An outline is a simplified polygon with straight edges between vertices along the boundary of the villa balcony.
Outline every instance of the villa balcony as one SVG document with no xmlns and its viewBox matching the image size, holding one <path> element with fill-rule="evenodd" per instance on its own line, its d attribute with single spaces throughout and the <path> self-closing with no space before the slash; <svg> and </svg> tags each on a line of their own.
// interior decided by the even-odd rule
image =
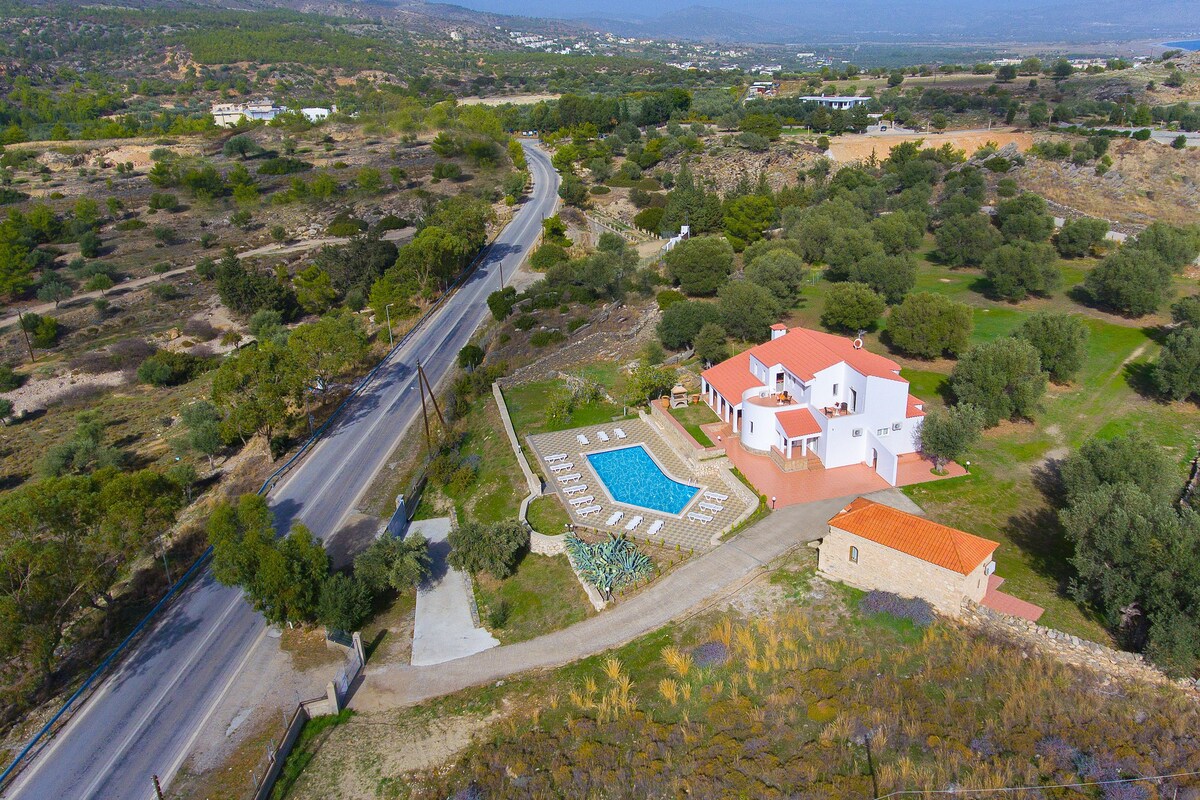
<svg viewBox="0 0 1200 800">
<path fill-rule="evenodd" d="M 833 405 L 821 407 L 819 410 L 825 417 L 831 419 L 840 417 L 853 416 L 862 412 L 849 410 L 847 402 Z"/>
<path fill-rule="evenodd" d="M 814 470 L 823 470 L 824 466 L 815 453 L 810 451 L 807 455 L 801 456 L 798 448 L 793 449 L 793 458 L 788 459 L 778 447 L 772 446 L 769 455 L 771 459 L 782 472 L 792 472 Z"/>
<path fill-rule="evenodd" d="M 799 405 L 799 403 L 795 396 L 785 391 L 786 392 L 771 393 L 766 396 L 754 396 L 744 399 L 744 401 L 757 406 L 768 407 L 783 407 Z"/>
</svg>

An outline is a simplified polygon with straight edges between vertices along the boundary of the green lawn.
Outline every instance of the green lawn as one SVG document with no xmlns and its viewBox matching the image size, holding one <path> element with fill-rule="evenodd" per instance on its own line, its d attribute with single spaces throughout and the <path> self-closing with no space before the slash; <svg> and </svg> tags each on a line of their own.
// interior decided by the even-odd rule
<svg viewBox="0 0 1200 800">
<path fill-rule="evenodd" d="M 475 577 L 475 592 L 481 620 L 502 643 L 519 642 L 570 626 L 592 615 L 594 611 L 564 555 L 550 557 L 528 553 L 521 562 L 516 573 L 501 582 L 484 573 Z"/>
<path fill-rule="evenodd" d="M 614 417 L 620 417 L 624 411 L 623 407 L 606 401 L 598 401 L 577 406 L 567 420 L 548 425 L 545 418 L 545 408 L 550 398 L 566 390 L 561 381 L 552 380 L 525 384 L 505 389 L 504 396 L 514 428 L 522 440 L 529 435 L 611 422 Z"/>
<path fill-rule="evenodd" d="M 528 493 L 520 468 L 501 423 L 497 406 L 492 396 L 488 394 L 475 400 L 466 418 L 466 432 L 460 452 L 464 462 L 474 464 L 477 471 L 475 479 L 461 491 L 452 492 L 447 488 L 427 487 L 416 516 L 422 518 L 446 514 L 446 503 L 453 503 L 460 520 L 488 523 L 517 519 L 521 499 Z"/>
<path fill-rule="evenodd" d="M 714 411 L 705 403 L 695 403 L 682 408 L 671 409 L 669 413 L 682 424 L 685 429 L 702 447 L 711 447 L 714 443 L 700 427 L 700 425 L 721 421 Z"/>
<path fill-rule="evenodd" d="M 527 511 L 527 521 L 534 530 L 544 534 L 551 535 L 561 534 L 564 530 L 564 526 L 571 521 L 557 494 L 550 494 L 534 499 L 530 504 Z"/>
</svg>

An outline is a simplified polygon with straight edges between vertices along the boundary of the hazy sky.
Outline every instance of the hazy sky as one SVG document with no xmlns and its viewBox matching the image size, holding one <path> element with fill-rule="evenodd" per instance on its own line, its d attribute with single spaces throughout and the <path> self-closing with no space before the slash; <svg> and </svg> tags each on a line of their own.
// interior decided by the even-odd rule
<svg viewBox="0 0 1200 800">
<path fill-rule="evenodd" d="M 681 35 L 680 31 L 701 31 L 700 35 L 721 38 L 722 29 L 737 38 L 754 31 L 775 40 L 800 41 L 810 36 L 833 35 L 888 39 L 926 35 L 940 39 L 1058 40 L 1090 41 L 1166 38 L 1200 35 L 1200 3 L 1196 0 L 1007 0 L 1002 4 L 987 0 L 856 0 L 855 4 L 826 0 L 761 0 L 751 3 L 735 0 L 491 0 L 455 0 L 461 6 L 506 14 L 573 19 L 587 18 L 628 22 L 651 28 L 641 31 L 652 35 L 655 26 L 666 36 Z"/>
</svg>

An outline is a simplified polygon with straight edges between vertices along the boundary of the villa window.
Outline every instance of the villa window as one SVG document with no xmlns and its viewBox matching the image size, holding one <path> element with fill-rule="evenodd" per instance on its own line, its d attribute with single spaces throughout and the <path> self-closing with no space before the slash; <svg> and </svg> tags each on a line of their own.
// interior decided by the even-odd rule
<svg viewBox="0 0 1200 800">
<path fill-rule="evenodd" d="M 858 563 L 859 559 L 859 551 L 857 547 L 851 545 L 849 553 L 849 558 L 850 562 L 854 563 Z"/>
<path fill-rule="evenodd" d="M 886 427 L 877 429 L 877 436 L 882 437 L 889 435 L 890 429 Z"/>
<path fill-rule="evenodd" d="M 839 393 L 839 384 L 833 384 L 832 391 L 832 396 L 837 397 Z"/>
</svg>

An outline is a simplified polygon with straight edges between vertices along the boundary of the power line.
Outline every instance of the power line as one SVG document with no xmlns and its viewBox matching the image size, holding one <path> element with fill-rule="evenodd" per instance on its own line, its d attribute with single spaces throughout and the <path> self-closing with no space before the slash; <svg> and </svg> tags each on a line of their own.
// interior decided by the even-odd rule
<svg viewBox="0 0 1200 800">
<path fill-rule="evenodd" d="M 906 796 L 957 795 L 975 795 L 989 793 L 999 793 L 1042 790 L 1053 788 L 1071 788 L 1090 787 L 1159 780 L 1182 777 L 1192 777 L 1200 775 L 1200 771 L 1188 771 L 1168 774 L 1098 781 L 991 788 L 963 789 L 900 790 L 878 796 L 873 800 L 885 800 L 889 798 Z"/>
</svg>

